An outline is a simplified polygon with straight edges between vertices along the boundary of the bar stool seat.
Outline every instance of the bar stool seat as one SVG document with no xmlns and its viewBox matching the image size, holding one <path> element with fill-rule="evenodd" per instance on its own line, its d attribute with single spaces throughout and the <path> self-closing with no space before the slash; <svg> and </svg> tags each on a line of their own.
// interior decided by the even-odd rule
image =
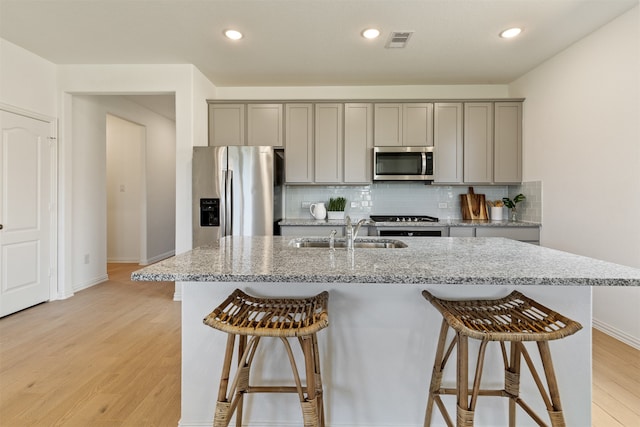
<svg viewBox="0 0 640 427">
<path fill-rule="evenodd" d="M 306 298 L 269 298 L 253 297 L 237 289 L 203 320 L 205 324 L 228 334 L 226 347 L 214 418 L 214 427 L 227 427 L 235 412 L 237 427 L 242 426 L 242 414 L 243 398 L 246 393 L 297 393 L 302 407 L 304 427 L 324 427 L 323 394 L 316 332 L 328 326 L 328 292 L 323 292 L 315 296 Z M 291 365 L 295 385 L 271 386 L 260 386 L 250 385 L 250 369 L 261 337 L 279 338 L 283 343 Z M 302 384 L 292 349 L 288 338 L 297 338 L 301 346 L 304 357 L 306 384 Z M 234 348 L 238 336 L 238 348 L 237 367 L 233 381 L 229 384 Z"/>
<path fill-rule="evenodd" d="M 525 360 L 544 402 L 553 427 L 564 427 L 565 423 L 549 347 L 549 341 L 566 337 L 573 334 L 582 328 L 580 324 L 546 307 L 516 291 L 503 298 L 487 300 L 448 300 L 437 298 L 425 290 L 421 294 L 442 314 L 443 318 L 432 374 L 424 426 L 430 426 L 434 402 L 437 406 L 449 427 L 454 425 L 440 397 L 448 394 L 457 396 L 456 426 L 461 427 L 470 427 L 474 425 L 474 413 L 478 396 L 496 396 L 509 398 L 509 427 L 516 427 L 516 403 L 539 425 L 545 426 L 544 421 L 521 399 L 519 390 L 521 357 Z M 505 370 L 505 384 L 502 390 L 481 389 L 481 380 L 486 344 L 491 341 L 500 342 Z M 457 373 L 455 389 L 442 387 L 443 370 L 455 346 L 457 349 Z M 473 386 L 469 390 L 468 365 L 468 338 L 481 340 Z M 524 345 L 524 341 L 533 341 L 537 344 L 548 388 L 547 392 Z M 456 333 L 445 351 L 449 327 Z M 508 357 L 506 345 L 507 340 L 510 344 Z"/>
</svg>

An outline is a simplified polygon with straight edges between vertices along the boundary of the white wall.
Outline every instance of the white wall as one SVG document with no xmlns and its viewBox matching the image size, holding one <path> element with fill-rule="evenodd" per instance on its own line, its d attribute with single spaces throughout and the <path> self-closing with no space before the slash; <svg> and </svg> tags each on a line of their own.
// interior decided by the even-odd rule
<svg viewBox="0 0 640 427">
<path fill-rule="evenodd" d="M 542 245 L 640 268 L 640 153 L 640 26 L 639 7 L 635 8 L 590 35 L 514 82 L 510 87 L 510 96 L 526 98 L 524 109 L 524 179 L 543 181 L 543 224 L 541 239 Z M 594 288 L 594 325 L 640 348 L 640 288 Z"/>
<path fill-rule="evenodd" d="M 435 85 L 423 86 L 399 85 L 397 86 L 340 86 L 306 87 L 220 87 L 216 89 L 216 99 L 270 100 L 339 99 L 430 99 L 508 98 L 508 85 Z"/>
<path fill-rule="evenodd" d="M 56 65 L 3 39 L 0 39 L 0 102 L 22 109 L 51 117 L 57 117 L 56 86 Z"/>
<path fill-rule="evenodd" d="M 142 234 L 142 229 L 146 229 L 146 217 L 143 219 L 143 209 L 146 214 L 146 195 L 144 190 L 145 182 L 144 176 L 145 172 L 146 128 L 134 122 L 120 118 L 111 114 L 106 114 L 106 171 L 107 223 L 107 262 L 118 262 L 139 263 L 142 258 L 146 257 L 146 233 Z M 175 201 L 174 195 L 171 199 Z"/>
</svg>

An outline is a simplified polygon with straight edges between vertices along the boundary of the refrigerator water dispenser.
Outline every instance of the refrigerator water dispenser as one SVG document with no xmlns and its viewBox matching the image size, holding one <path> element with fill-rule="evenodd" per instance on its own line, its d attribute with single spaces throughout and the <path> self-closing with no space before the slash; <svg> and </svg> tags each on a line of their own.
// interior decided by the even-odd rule
<svg viewBox="0 0 640 427">
<path fill-rule="evenodd" d="M 220 226 L 220 198 L 200 198 L 200 226 L 205 227 L 215 227 Z"/>
</svg>

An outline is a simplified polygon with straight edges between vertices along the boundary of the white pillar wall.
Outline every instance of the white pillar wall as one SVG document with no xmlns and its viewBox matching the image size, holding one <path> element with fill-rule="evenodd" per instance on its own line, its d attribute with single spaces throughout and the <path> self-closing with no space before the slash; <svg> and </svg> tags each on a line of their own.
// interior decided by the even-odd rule
<svg viewBox="0 0 640 427">
<path fill-rule="evenodd" d="M 67 213 L 64 217 L 62 240 L 62 264 L 68 280 L 60 282 L 69 284 L 86 279 L 91 280 L 91 273 L 87 273 L 87 278 L 75 278 L 75 273 L 69 276 L 81 261 L 83 254 L 73 247 L 83 243 L 73 243 L 73 230 L 76 225 L 70 213 L 77 209 L 83 201 L 75 199 L 71 183 L 86 178 L 82 176 L 71 176 L 71 171 L 74 167 L 74 152 L 80 142 L 73 140 L 73 130 L 74 124 L 71 117 L 73 95 L 86 94 L 98 95 L 137 94 L 175 94 L 176 110 L 175 132 L 176 136 L 175 159 L 175 175 L 171 178 L 175 185 L 175 253 L 183 252 L 191 248 L 191 158 L 193 145 L 207 145 L 207 115 L 206 100 L 215 97 L 215 88 L 195 67 L 188 65 L 60 65 L 58 69 L 58 85 L 60 104 L 61 137 L 63 144 L 60 155 L 65 172 L 61 178 L 61 210 Z M 68 289 L 64 289 L 67 296 L 71 293 Z"/>
<path fill-rule="evenodd" d="M 543 225 L 541 231 L 541 245 L 639 268 L 640 268 L 640 223 L 637 216 L 640 211 L 640 125 L 640 6 L 635 8 L 581 40 L 514 82 L 510 87 L 510 96 L 527 98 L 524 105 L 524 180 L 543 182 Z M 594 326 L 640 349 L 640 288 L 594 288 Z"/>
</svg>

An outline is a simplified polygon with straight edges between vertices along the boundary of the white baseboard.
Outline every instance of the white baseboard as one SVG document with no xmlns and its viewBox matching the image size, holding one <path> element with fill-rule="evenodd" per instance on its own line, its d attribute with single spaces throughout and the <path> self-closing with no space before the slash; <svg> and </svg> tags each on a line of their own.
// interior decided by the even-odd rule
<svg viewBox="0 0 640 427">
<path fill-rule="evenodd" d="M 159 255 L 157 255 L 148 259 L 140 260 L 140 265 L 147 265 L 152 264 L 157 262 L 175 255 L 175 250 L 172 250 Z"/>
<path fill-rule="evenodd" d="M 300 423 L 284 423 L 280 422 L 276 424 L 271 422 L 265 423 L 254 423 L 250 421 L 247 423 L 243 422 L 243 426 L 252 427 L 299 427 Z M 209 427 L 214 423 L 211 421 L 186 421 L 180 420 L 177 427 Z M 327 424 L 327 427 L 374 427 L 374 424 Z M 414 427 L 414 425 L 403 425 L 397 424 L 382 426 L 376 423 L 375 427 Z"/>
<path fill-rule="evenodd" d="M 107 263 L 138 263 L 138 258 L 107 258 Z"/>
<path fill-rule="evenodd" d="M 182 282 L 176 282 L 175 285 L 174 295 L 173 300 L 176 301 L 182 301 L 182 286 L 183 286 Z"/>
<path fill-rule="evenodd" d="M 640 350 L 640 338 L 635 337 L 620 330 L 619 329 L 605 323 L 594 318 L 592 322 L 593 327 L 612 337 L 633 347 Z"/>
<path fill-rule="evenodd" d="M 108 275 L 104 274 L 93 279 L 80 283 L 75 286 L 74 285 L 73 291 L 76 292 L 83 290 L 108 280 Z"/>
</svg>

